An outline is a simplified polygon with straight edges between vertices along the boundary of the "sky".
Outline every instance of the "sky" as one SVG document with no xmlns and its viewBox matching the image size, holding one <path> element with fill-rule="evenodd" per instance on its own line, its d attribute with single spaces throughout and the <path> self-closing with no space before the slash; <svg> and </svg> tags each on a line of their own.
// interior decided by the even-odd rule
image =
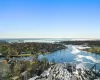
<svg viewBox="0 0 100 80">
<path fill-rule="evenodd" d="M 0 0 L 0 38 L 100 38 L 100 0 Z"/>
</svg>

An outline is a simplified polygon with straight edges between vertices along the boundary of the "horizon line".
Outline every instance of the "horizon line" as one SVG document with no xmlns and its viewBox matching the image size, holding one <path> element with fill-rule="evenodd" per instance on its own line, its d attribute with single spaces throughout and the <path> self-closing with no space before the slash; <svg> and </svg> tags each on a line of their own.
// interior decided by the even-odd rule
<svg viewBox="0 0 100 80">
<path fill-rule="evenodd" d="M 16 37 L 12 38 L 0 38 L 1 39 L 26 39 L 24 38 L 28 39 L 29 38 L 29 39 L 40 38 L 52 38 L 56 39 L 54 38 L 62 39 L 60 38 L 67 39 L 100 39 L 100 38 L 70 38 L 72 37 L 69 38 L 65 37 L 67 38 L 63 37 L 32 37 L 34 38 L 30 37 L 31 38 L 28 37 L 21 37 L 23 38 L 18 37 L 14 38 Z"/>
</svg>

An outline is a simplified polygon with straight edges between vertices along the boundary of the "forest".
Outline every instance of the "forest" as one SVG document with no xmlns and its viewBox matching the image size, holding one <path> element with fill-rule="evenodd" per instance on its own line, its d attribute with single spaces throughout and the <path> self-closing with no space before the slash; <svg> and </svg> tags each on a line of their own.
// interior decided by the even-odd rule
<svg viewBox="0 0 100 80">
<path fill-rule="evenodd" d="M 44 53 L 56 51 L 61 49 L 65 48 L 65 46 L 60 44 L 54 43 L 40 43 L 34 42 L 20 43 L 14 43 L 0 42 L 0 55 L 3 56 L 16 56 L 23 55 L 24 53 L 25 57 L 27 53 L 27 55 L 31 54 L 32 55 L 40 53 Z"/>
</svg>

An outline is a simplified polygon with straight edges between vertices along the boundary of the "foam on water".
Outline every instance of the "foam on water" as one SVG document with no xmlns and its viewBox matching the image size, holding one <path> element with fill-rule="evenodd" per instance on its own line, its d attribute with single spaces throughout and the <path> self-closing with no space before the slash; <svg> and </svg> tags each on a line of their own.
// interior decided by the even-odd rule
<svg viewBox="0 0 100 80">
<path fill-rule="evenodd" d="M 100 60 L 95 59 L 94 57 L 90 56 L 79 55 L 76 57 L 80 59 L 81 58 L 85 58 L 90 60 L 96 63 L 100 63 Z"/>
<path fill-rule="evenodd" d="M 81 48 L 82 50 L 82 46 L 74 45 L 66 45 L 68 48 L 64 50 L 60 50 L 56 52 L 54 52 L 50 54 L 39 56 L 39 59 L 43 59 L 41 58 L 45 57 L 49 60 L 47 61 L 51 61 L 50 62 L 54 60 L 56 63 L 70 62 L 79 63 L 83 63 L 81 64 L 88 68 L 92 68 L 90 67 L 92 66 L 96 63 L 100 63 L 100 55 L 95 54 L 91 53 L 85 52 L 77 48 Z M 100 69 L 100 65 L 98 65 L 97 68 Z M 88 48 L 87 46 L 84 47 L 83 45 L 84 49 L 85 47 Z"/>
<path fill-rule="evenodd" d="M 74 46 L 72 46 L 72 54 L 76 54 L 80 52 L 80 50 L 79 50 Z"/>
</svg>

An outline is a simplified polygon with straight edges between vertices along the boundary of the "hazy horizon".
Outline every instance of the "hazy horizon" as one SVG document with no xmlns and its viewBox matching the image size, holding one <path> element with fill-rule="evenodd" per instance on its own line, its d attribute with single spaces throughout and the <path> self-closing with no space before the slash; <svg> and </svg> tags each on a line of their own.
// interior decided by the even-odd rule
<svg viewBox="0 0 100 80">
<path fill-rule="evenodd" d="M 66 39 L 70 40 L 68 39 L 75 40 L 100 40 L 100 38 L 24 38 L 20 37 L 22 38 L 0 38 L 0 40 L 9 39 L 9 40 L 13 39 L 17 40 L 18 39 L 28 39 L 29 40 L 34 39 L 32 40 L 36 39 L 34 40 L 43 39 L 49 39 L 47 40 L 52 39 L 63 39 L 68 40 Z"/>
</svg>

